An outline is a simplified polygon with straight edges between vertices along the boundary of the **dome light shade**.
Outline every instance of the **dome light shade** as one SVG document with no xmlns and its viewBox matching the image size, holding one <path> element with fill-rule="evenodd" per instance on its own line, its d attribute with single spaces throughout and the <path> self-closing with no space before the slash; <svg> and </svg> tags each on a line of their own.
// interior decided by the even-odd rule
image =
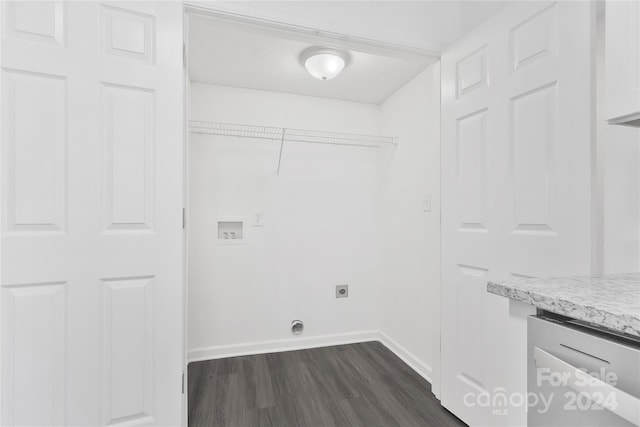
<svg viewBox="0 0 640 427">
<path fill-rule="evenodd" d="M 301 52 L 300 60 L 310 75 L 320 80 L 328 80 L 334 78 L 343 70 L 347 63 L 348 55 L 344 52 L 334 49 L 318 47 L 313 47 Z"/>
</svg>

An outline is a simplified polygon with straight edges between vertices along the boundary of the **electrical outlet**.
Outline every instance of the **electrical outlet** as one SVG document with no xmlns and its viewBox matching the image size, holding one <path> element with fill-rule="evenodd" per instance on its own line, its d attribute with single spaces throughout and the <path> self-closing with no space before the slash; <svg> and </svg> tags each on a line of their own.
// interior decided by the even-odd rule
<svg viewBox="0 0 640 427">
<path fill-rule="evenodd" d="M 336 288 L 336 298 L 347 298 L 348 296 L 348 285 L 346 284 L 342 284 L 344 285 L 337 285 Z"/>
</svg>

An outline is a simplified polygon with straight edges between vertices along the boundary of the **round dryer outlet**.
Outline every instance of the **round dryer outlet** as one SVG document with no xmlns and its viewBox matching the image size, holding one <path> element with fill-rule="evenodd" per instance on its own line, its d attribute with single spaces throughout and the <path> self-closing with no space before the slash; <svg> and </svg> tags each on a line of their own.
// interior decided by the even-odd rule
<svg viewBox="0 0 640 427">
<path fill-rule="evenodd" d="M 304 329 L 304 323 L 300 320 L 293 320 L 291 324 L 291 330 L 292 334 L 297 335 L 303 334 L 302 333 Z"/>
</svg>

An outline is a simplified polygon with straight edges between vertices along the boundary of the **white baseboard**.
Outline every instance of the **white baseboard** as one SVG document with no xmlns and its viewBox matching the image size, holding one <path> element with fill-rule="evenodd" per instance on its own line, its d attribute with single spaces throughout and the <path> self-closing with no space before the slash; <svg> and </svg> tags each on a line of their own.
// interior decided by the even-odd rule
<svg viewBox="0 0 640 427">
<path fill-rule="evenodd" d="M 380 340 L 378 331 L 361 331 L 349 333 L 309 337 L 301 337 L 282 340 L 262 341 L 232 345 L 225 345 L 191 349 L 188 353 L 188 363 L 198 361 L 240 356 L 288 351 L 355 343 Z"/>
<path fill-rule="evenodd" d="M 431 384 L 432 368 L 418 358 L 408 350 L 383 332 L 379 331 L 378 333 L 380 342 L 384 345 L 403 361 L 417 373 Z"/>
<path fill-rule="evenodd" d="M 372 341 L 379 341 L 384 345 L 417 373 L 431 383 L 432 368 L 382 331 L 362 331 L 349 333 L 309 337 L 292 338 L 283 340 L 259 341 L 234 345 L 225 345 L 191 349 L 188 353 L 188 363 L 200 361 L 259 354 L 298 350 L 337 345 L 349 344 Z"/>
</svg>

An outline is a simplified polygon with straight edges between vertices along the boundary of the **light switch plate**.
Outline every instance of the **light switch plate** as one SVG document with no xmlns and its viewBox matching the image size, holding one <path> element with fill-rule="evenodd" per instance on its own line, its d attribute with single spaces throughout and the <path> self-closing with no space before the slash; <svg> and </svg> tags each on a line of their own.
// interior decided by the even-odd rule
<svg viewBox="0 0 640 427">
<path fill-rule="evenodd" d="M 423 211 L 426 212 L 430 212 L 432 207 L 431 204 L 431 194 L 427 194 L 423 196 Z"/>
<path fill-rule="evenodd" d="M 254 223 L 253 225 L 257 227 L 262 227 L 263 225 L 263 212 L 259 211 L 254 213 Z"/>
</svg>

